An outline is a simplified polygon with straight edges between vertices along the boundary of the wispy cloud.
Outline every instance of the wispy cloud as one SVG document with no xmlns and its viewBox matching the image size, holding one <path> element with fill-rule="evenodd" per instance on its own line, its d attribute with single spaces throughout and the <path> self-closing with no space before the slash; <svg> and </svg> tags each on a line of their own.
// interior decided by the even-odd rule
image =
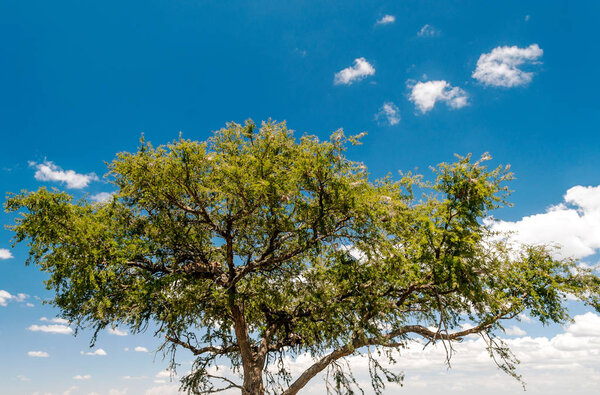
<svg viewBox="0 0 600 395">
<path fill-rule="evenodd" d="M 10 259 L 14 257 L 13 256 L 10 250 L 6 249 L 0 248 L 0 260 Z"/>
<path fill-rule="evenodd" d="M 94 356 L 106 356 L 107 354 L 103 349 L 99 348 L 94 351 L 86 352 L 83 351 L 79 352 L 83 355 Z"/>
<path fill-rule="evenodd" d="M 514 87 L 528 84 L 532 80 L 533 72 L 524 71 L 520 67 L 527 64 L 539 63 L 538 60 L 543 54 L 543 50 L 536 44 L 532 44 L 525 48 L 520 48 L 516 46 L 501 46 L 494 49 L 489 53 L 485 53 L 480 56 L 475 70 L 472 74 L 472 77 L 485 85 L 499 87 Z"/>
<path fill-rule="evenodd" d="M 417 34 L 420 37 L 433 37 L 439 35 L 439 31 L 432 26 L 428 24 L 425 24 L 419 31 Z"/>
<path fill-rule="evenodd" d="M 40 321 L 47 322 L 49 322 L 66 325 L 69 324 L 69 321 L 65 319 L 57 317 L 53 318 L 42 317 L 41 316 Z"/>
<path fill-rule="evenodd" d="M 3 290 L 0 290 L 0 306 L 7 306 L 8 302 L 21 302 L 25 301 L 28 297 L 28 295 L 23 293 L 20 293 L 16 295 L 13 295 L 7 291 Z"/>
<path fill-rule="evenodd" d="M 73 379 L 78 380 L 87 380 L 91 379 L 92 376 L 88 374 L 84 375 L 79 375 L 73 376 Z"/>
<path fill-rule="evenodd" d="M 41 351 L 30 351 L 26 354 L 28 354 L 28 356 L 38 358 L 47 358 L 50 356 L 47 352 Z"/>
<path fill-rule="evenodd" d="M 37 332 L 41 332 L 57 334 L 69 334 L 73 332 L 71 328 L 65 325 L 60 325 L 56 324 L 50 325 L 39 325 L 35 324 L 26 328 L 30 331 Z"/>
<path fill-rule="evenodd" d="M 96 173 L 81 174 L 71 170 L 63 170 L 52 162 L 50 161 L 46 161 L 43 163 L 30 162 L 29 165 L 37 169 L 34 176 L 36 180 L 43 181 L 49 181 L 65 183 L 67 188 L 76 189 L 81 189 L 87 187 L 90 182 L 98 180 Z"/>
<path fill-rule="evenodd" d="M 395 22 L 395 16 L 387 14 L 386 14 L 376 22 L 376 25 L 381 25 L 390 24 Z"/>
<path fill-rule="evenodd" d="M 119 336 L 127 336 L 128 333 L 117 328 L 108 328 L 108 330 L 107 330 L 109 334 Z"/>
<path fill-rule="evenodd" d="M 91 200 L 98 203 L 103 203 L 108 201 L 112 198 L 113 194 L 114 193 L 105 192 L 101 192 L 90 196 L 90 200 Z"/>
<path fill-rule="evenodd" d="M 432 109 L 437 102 L 445 102 L 450 108 L 457 109 L 464 107 L 468 104 L 468 96 L 466 92 L 458 87 L 452 87 L 446 80 L 440 80 L 436 81 L 418 82 L 412 86 L 409 99 L 413 102 L 419 111 L 424 114 Z M 409 83 L 409 88 L 411 87 Z"/>
<path fill-rule="evenodd" d="M 384 121 L 388 124 L 393 126 L 399 123 L 401 118 L 398 107 L 392 102 L 384 102 L 384 103 L 375 116 L 375 119 L 379 122 Z"/>
<path fill-rule="evenodd" d="M 367 77 L 375 74 L 375 68 L 363 57 L 354 60 L 353 66 L 348 67 L 342 70 L 335 74 L 334 80 L 334 84 L 338 85 L 342 84 L 347 85 L 351 84 L 356 81 L 359 81 Z"/>
</svg>

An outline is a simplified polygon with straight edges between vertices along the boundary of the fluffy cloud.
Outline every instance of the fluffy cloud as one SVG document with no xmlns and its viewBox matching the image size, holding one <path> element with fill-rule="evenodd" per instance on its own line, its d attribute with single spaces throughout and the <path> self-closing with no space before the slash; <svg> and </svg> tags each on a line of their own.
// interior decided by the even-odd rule
<svg viewBox="0 0 600 395">
<path fill-rule="evenodd" d="M 378 112 L 375 116 L 376 121 L 386 121 L 390 125 L 395 125 L 399 123 L 401 118 L 400 116 L 398 107 L 392 102 L 385 102 Z"/>
<path fill-rule="evenodd" d="M 107 354 L 103 349 L 99 348 L 94 351 L 90 352 L 86 352 L 82 351 L 80 353 L 84 355 L 93 356 L 106 356 Z"/>
<path fill-rule="evenodd" d="M 438 35 L 438 31 L 432 26 L 428 24 L 425 24 L 419 31 L 417 34 L 420 37 L 434 37 L 434 36 Z"/>
<path fill-rule="evenodd" d="M 412 86 L 411 93 L 409 98 L 423 114 L 431 110 L 437 102 L 445 102 L 450 108 L 457 109 L 464 107 L 468 104 L 468 96 L 465 91 L 458 87 L 452 87 L 446 80 L 440 80 L 436 81 L 418 82 Z"/>
<path fill-rule="evenodd" d="M 24 300 L 28 298 L 28 295 L 23 293 L 18 293 L 20 294 L 14 295 L 10 294 L 9 292 L 4 290 L 0 290 L 0 306 L 7 306 L 8 302 L 14 301 L 15 302 L 21 302 L 26 301 Z"/>
<path fill-rule="evenodd" d="M 504 87 L 513 87 L 528 84 L 531 80 L 533 76 L 533 72 L 529 72 L 519 69 L 522 65 L 534 63 L 543 55 L 543 51 L 537 44 L 533 44 L 525 48 L 503 46 L 495 48 L 489 53 L 485 53 L 481 55 L 477 63 L 476 69 L 471 76 L 486 85 Z"/>
<path fill-rule="evenodd" d="M 526 335 L 526 331 L 514 325 L 505 329 L 505 333 L 510 336 L 522 336 Z"/>
<path fill-rule="evenodd" d="M 79 375 L 73 376 L 73 379 L 78 380 L 87 380 L 91 379 L 91 375 L 87 374 L 85 375 Z"/>
<path fill-rule="evenodd" d="M 108 201 L 112 198 L 113 194 L 114 193 L 105 192 L 101 192 L 90 196 L 90 199 L 95 202 L 99 203 L 103 203 Z"/>
<path fill-rule="evenodd" d="M 342 70 L 335 74 L 334 80 L 334 84 L 338 85 L 341 84 L 347 85 L 351 84 L 356 81 L 359 81 L 367 77 L 375 74 L 375 68 L 363 57 L 354 60 L 354 65 L 346 68 Z"/>
<path fill-rule="evenodd" d="M 48 181 L 61 182 L 66 184 L 67 188 L 78 189 L 87 187 L 90 182 L 98 180 L 96 173 L 80 174 L 72 170 L 63 170 L 52 162 L 50 161 L 46 161 L 42 163 L 29 162 L 31 166 L 37 169 L 34 176 L 36 180 L 43 181 Z"/>
<path fill-rule="evenodd" d="M 523 336 L 505 340 L 520 361 L 518 370 L 527 384 L 527 393 L 538 395 L 573 393 L 589 395 L 595 394 L 600 384 L 600 316 L 594 313 L 574 316 L 574 322 L 562 332 L 551 338 Z M 405 392 L 414 395 L 422 395 L 436 393 L 460 394 L 469 393 L 483 393 L 494 395 L 523 392 L 517 381 L 498 370 L 489 356 L 484 341 L 478 336 L 469 336 L 461 343 L 455 344 L 452 359 L 452 369 L 448 369 L 444 362 L 446 355 L 444 347 L 440 344 L 424 347 L 423 342 L 415 342 L 399 353 L 392 353 L 398 364 L 390 367 L 395 372 L 403 371 L 406 375 L 403 389 L 396 385 L 388 385 L 385 393 Z M 356 355 L 347 358 L 357 380 L 367 393 L 371 393 L 367 358 L 363 355 Z M 314 362 L 309 355 L 302 354 L 295 359 L 286 358 L 295 378 Z M 322 374 L 310 382 L 303 392 L 308 393 L 326 393 Z M 579 332 L 581 327 L 591 328 L 593 332 Z M 585 333 L 587 336 L 576 336 L 575 333 Z M 235 376 L 227 374 L 231 379 Z"/>
<path fill-rule="evenodd" d="M 109 328 L 108 331 L 109 334 L 119 336 L 127 336 L 127 332 L 125 331 L 120 330 L 117 328 Z"/>
<path fill-rule="evenodd" d="M 0 248 L 0 260 L 10 259 L 14 257 L 13 256 L 10 250 L 6 249 Z"/>
<path fill-rule="evenodd" d="M 146 347 L 138 346 L 134 348 L 134 351 L 139 352 L 149 352 L 147 348 Z"/>
<path fill-rule="evenodd" d="M 65 325 L 60 325 L 56 324 L 52 325 L 39 325 L 35 324 L 26 328 L 30 331 L 39 332 L 43 332 L 57 334 L 68 334 L 72 333 L 72 329 Z"/>
<path fill-rule="evenodd" d="M 26 354 L 31 357 L 42 358 L 47 358 L 50 356 L 47 352 L 41 351 L 30 351 Z"/>
<path fill-rule="evenodd" d="M 384 16 L 376 22 L 377 25 L 390 24 L 395 22 L 395 16 L 389 14 Z"/>
<path fill-rule="evenodd" d="M 179 386 L 175 384 L 171 385 L 164 385 L 153 387 L 147 390 L 146 390 L 145 394 L 148 395 L 178 395 L 179 393 Z M 239 393 L 239 389 L 237 392 Z M 226 392 L 223 393 L 226 394 Z"/>
<path fill-rule="evenodd" d="M 564 196 L 564 202 L 549 208 L 544 213 L 527 216 L 516 222 L 485 220 L 495 231 L 512 232 L 510 236 L 516 242 L 527 244 L 547 244 L 561 246 L 554 254 L 560 258 L 568 257 L 581 258 L 594 254 L 600 247 L 600 186 L 576 186 L 569 189 Z"/>
</svg>

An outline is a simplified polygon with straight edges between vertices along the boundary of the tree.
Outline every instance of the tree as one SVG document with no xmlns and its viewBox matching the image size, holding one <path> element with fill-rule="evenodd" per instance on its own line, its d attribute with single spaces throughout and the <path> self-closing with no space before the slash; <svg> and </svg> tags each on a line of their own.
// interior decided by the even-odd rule
<svg viewBox="0 0 600 395">
<path fill-rule="evenodd" d="M 244 126 L 231 123 L 203 144 L 183 139 L 156 148 L 143 140 L 137 153 L 120 153 L 109 166 L 108 177 L 118 190 L 108 203 L 76 201 L 66 193 L 43 189 L 8 196 L 5 206 L 9 212 L 21 211 L 14 227 L 15 243 L 28 241 L 29 260 L 50 275 L 45 285 L 56 293 L 53 303 L 77 327 L 91 327 L 96 332 L 116 324 L 140 333 L 154 323 L 175 369 L 175 351 L 181 347 L 196 355 L 190 374 L 182 379 L 182 389 L 192 393 L 208 393 L 236 387 L 244 394 L 295 394 L 320 372 L 329 369 L 328 391 L 349 394 L 357 383 L 349 369 L 340 363 L 345 356 L 367 353 L 373 389 L 381 394 L 387 382 L 401 382 L 402 374 L 387 369 L 381 361 L 416 339 L 444 343 L 450 354 L 453 343 L 470 334 L 481 334 L 499 367 L 516 378 L 516 358 L 495 334 L 502 330 L 502 322 L 526 311 L 544 323 L 569 320 L 564 301 L 568 293 L 599 309 L 599 278 L 572 260 L 556 260 L 548 246 L 515 246 L 484 223 L 489 211 L 507 204 L 509 167 L 486 170 L 487 155 L 474 162 L 469 155 L 437 166 L 433 182 L 409 173 L 396 180 L 388 176 L 371 183 L 365 166 L 344 156 L 349 144 L 358 144 L 360 136 L 347 137 L 339 130 L 326 143 L 308 134 L 296 140 L 284 123 L 265 122 L 259 129 L 249 120 Z M 315 362 L 298 377 L 290 377 L 283 357 L 307 352 Z M 241 379 L 216 375 L 209 367 L 228 360 Z M 475 324 L 469 329 L 460 329 L 467 320 Z"/>
</svg>

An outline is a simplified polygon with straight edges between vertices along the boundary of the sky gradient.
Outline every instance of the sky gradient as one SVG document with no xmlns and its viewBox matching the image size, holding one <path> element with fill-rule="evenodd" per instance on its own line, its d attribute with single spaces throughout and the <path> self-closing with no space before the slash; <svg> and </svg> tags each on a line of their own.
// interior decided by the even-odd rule
<svg viewBox="0 0 600 395">
<path fill-rule="evenodd" d="M 453 154 L 493 155 L 492 165 L 510 163 L 516 178 L 511 185 L 513 207 L 494 212 L 498 229 L 515 231 L 520 242 L 561 243 L 564 255 L 581 259 L 583 264 L 597 265 L 600 245 L 600 123 L 597 32 L 598 2 L 540 1 L 388 1 L 285 1 L 60 1 L 5 0 L 0 3 L 0 137 L 0 193 L 55 186 L 79 197 L 102 200 L 113 188 L 102 177 L 117 152 L 135 150 L 141 135 L 156 145 L 182 137 L 203 141 L 229 121 L 283 119 L 299 135 L 310 133 L 325 138 L 339 127 L 350 133 L 368 132 L 363 145 L 351 149 L 348 156 L 365 163 L 374 177 L 415 169 L 429 177 L 428 166 L 453 159 Z M 175 391 L 151 333 L 133 336 L 124 330 L 101 333 L 94 348 L 89 348 L 90 332 L 83 330 L 74 338 L 68 324 L 55 319 L 58 311 L 40 302 L 52 296 L 43 287 L 44 276 L 36 267 L 25 267 L 26 246 L 10 247 L 11 232 L 0 230 L 0 375 L 4 394 L 167 394 Z M 575 302 L 571 304 L 575 322 L 569 325 L 542 327 L 524 318 L 505 334 L 522 360 L 521 369 L 530 394 L 594 394 L 600 384 L 600 316 Z M 399 368 L 406 372 L 406 386 L 387 391 L 392 394 L 481 393 L 518 392 L 519 384 L 496 369 L 475 338 L 466 340 L 451 370 L 446 370 L 440 350 L 416 348 L 399 357 Z M 352 361 L 362 378 L 365 366 L 358 357 Z M 324 387 L 318 378 L 311 384 L 316 394 Z M 2 225 L 11 224 L 13 216 L 1 213 Z M 180 353 L 183 373 L 191 356 Z"/>
</svg>

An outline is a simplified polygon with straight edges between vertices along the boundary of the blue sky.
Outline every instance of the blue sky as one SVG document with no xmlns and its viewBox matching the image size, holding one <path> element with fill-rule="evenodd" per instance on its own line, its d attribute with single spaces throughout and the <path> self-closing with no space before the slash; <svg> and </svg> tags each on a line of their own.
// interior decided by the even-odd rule
<svg viewBox="0 0 600 395">
<path fill-rule="evenodd" d="M 517 178 L 512 184 L 514 207 L 496 212 L 501 229 L 518 230 L 522 241 L 563 243 L 567 254 L 596 265 L 600 236 L 600 152 L 597 66 L 600 60 L 600 48 L 595 45 L 600 2 L 539 1 L 392 1 L 388 2 L 232 1 L 42 1 L 6 0 L 0 3 L 0 134 L 0 189 L 5 192 L 51 185 L 80 196 L 112 191 L 102 178 L 106 164 L 117 152 L 134 150 L 142 133 L 155 144 L 166 143 L 180 135 L 202 141 L 228 121 L 284 119 L 292 129 L 325 137 L 340 127 L 349 132 L 369 132 L 362 145 L 349 152 L 354 159 L 364 161 L 374 176 L 416 168 L 427 175 L 429 165 L 452 159 L 454 154 L 491 152 L 495 163 L 510 163 Z M 0 232 L 0 291 L 0 343 L 0 378 L 9 394 L 64 394 L 124 394 L 167 393 L 172 387 L 156 374 L 167 365 L 152 353 L 157 343 L 149 336 L 101 334 L 96 349 L 88 349 L 90 334 L 84 331 L 78 336 L 27 330 L 33 325 L 64 325 L 50 322 L 58 313 L 37 299 L 50 297 L 43 287 L 44 274 L 24 265 L 25 247 L 10 248 L 11 233 L 3 228 Z M 590 393 L 600 382 L 600 333 L 587 331 L 600 317 L 573 303 L 574 313 L 581 316 L 572 326 L 542 328 L 533 323 L 519 322 L 511 338 L 524 354 L 522 369 L 533 393 L 559 393 L 558 382 L 574 375 L 569 367 L 580 365 L 577 393 Z M 406 372 L 423 379 L 408 382 L 401 394 L 435 393 L 456 385 L 456 391 L 476 391 L 484 382 L 519 387 L 493 369 L 457 365 L 450 373 L 432 355 L 421 360 L 428 368 Z M 556 353 L 556 364 L 540 368 L 541 361 Z M 27 352 L 46 352 L 49 357 L 31 357 Z M 107 355 L 84 355 L 101 347 Z M 12 223 L 9 215 L 1 214 L 2 224 Z M 134 347 L 145 347 L 151 352 L 135 352 Z"/>
</svg>

